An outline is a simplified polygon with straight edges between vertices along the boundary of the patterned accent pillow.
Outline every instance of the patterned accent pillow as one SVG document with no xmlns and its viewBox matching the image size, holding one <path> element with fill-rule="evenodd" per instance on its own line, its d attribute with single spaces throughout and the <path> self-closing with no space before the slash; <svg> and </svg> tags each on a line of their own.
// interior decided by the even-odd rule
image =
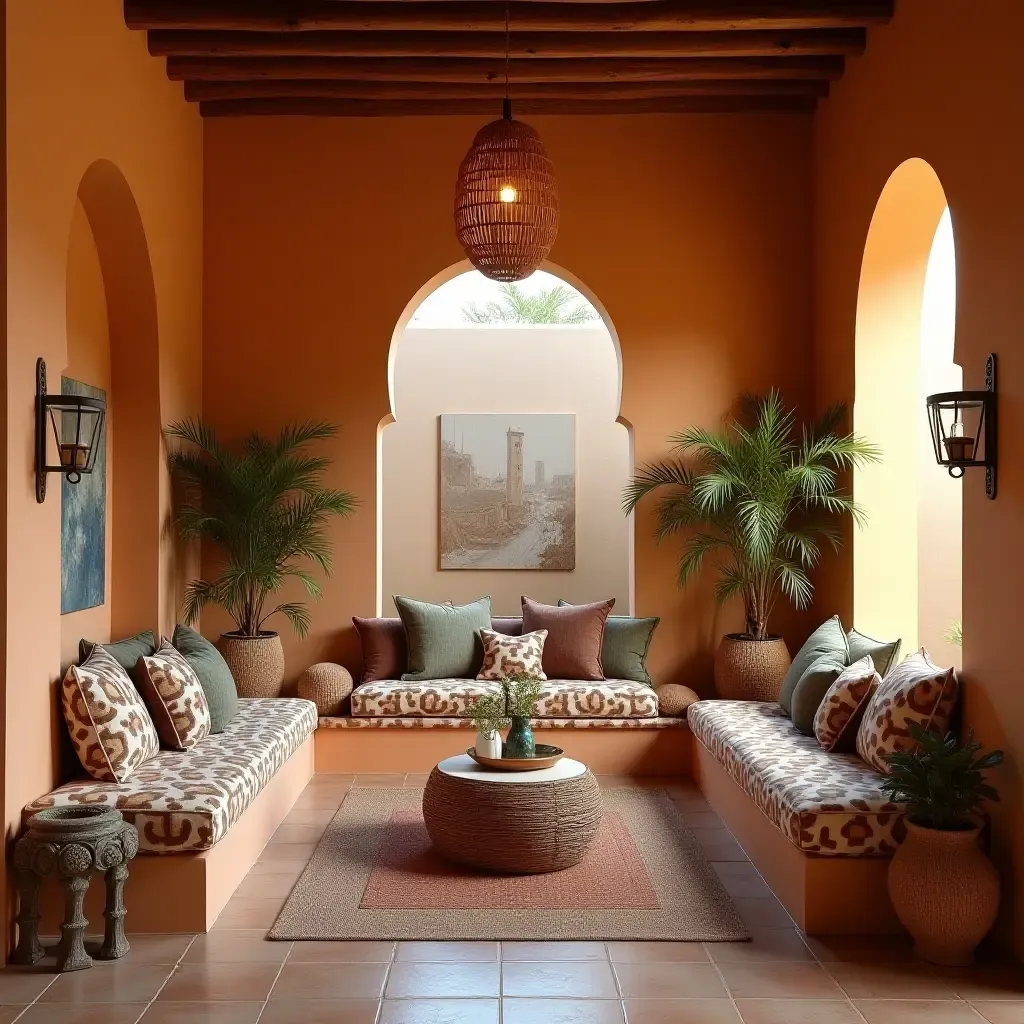
<svg viewBox="0 0 1024 1024">
<path fill-rule="evenodd" d="M 149 709 L 164 747 L 174 750 L 189 750 L 211 733 L 212 719 L 205 692 L 197 675 L 185 657 L 173 647 L 170 641 L 164 638 L 154 655 L 140 657 L 136 672 L 139 688 Z"/>
<path fill-rule="evenodd" d="M 910 655 L 899 665 L 890 671 L 871 697 L 857 734 L 856 749 L 861 758 L 878 771 L 887 774 L 889 767 L 883 756 L 914 748 L 908 729 L 909 723 L 916 723 L 928 730 L 943 734 L 947 731 L 958 696 L 958 684 L 954 669 L 941 669 L 931 661 L 924 648 Z"/>
<path fill-rule="evenodd" d="M 96 645 L 82 664 L 69 667 L 62 684 L 62 706 L 71 739 L 82 765 L 89 775 L 100 781 L 123 783 L 143 764 L 157 754 L 160 748 L 159 736 L 145 704 L 124 669 L 103 647 Z"/>
<path fill-rule="evenodd" d="M 518 636 L 508 636 L 490 629 L 482 629 L 480 634 L 483 646 L 483 664 L 476 678 L 480 680 L 490 680 L 499 681 L 509 674 L 519 673 L 541 681 L 547 679 L 542 667 L 544 644 L 548 634 L 547 630 L 538 630 Z"/>
<path fill-rule="evenodd" d="M 866 655 L 843 670 L 826 693 L 815 714 L 813 727 L 815 735 L 821 747 L 828 752 L 853 752 L 859 726 L 869 702 L 881 681 L 871 656 Z"/>
</svg>

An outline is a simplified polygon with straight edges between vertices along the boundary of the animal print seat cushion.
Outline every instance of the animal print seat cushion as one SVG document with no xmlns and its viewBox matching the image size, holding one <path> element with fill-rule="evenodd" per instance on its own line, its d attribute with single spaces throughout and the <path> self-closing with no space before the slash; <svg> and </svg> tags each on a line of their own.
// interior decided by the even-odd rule
<svg viewBox="0 0 1024 1024">
<path fill-rule="evenodd" d="M 813 731 L 822 749 L 828 752 L 854 753 L 858 727 L 871 698 L 881 681 L 871 656 L 866 655 L 844 669 L 828 689 L 815 714 Z"/>
<path fill-rule="evenodd" d="M 136 673 L 139 688 L 148 706 L 164 747 L 174 750 L 189 750 L 211 733 L 211 715 L 200 679 L 185 659 L 165 637 L 153 655 L 139 657 Z"/>
<path fill-rule="evenodd" d="M 159 736 L 145 704 L 125 670 L 101 645 L 95 645 L 82 664 L 70 666 L 62 682 L 62 706 L 70 737 L 83 767 L 94 779 L 114 783 L 125 782 L 146 762 L 160 751 Z"/>
<path fill-rule="evenodd" d="M 806 852 L 829 856 L 891 856 L 904 837 L 903 806 L 891 802 L 881 787 L 882 778 L 855 755 L 823 752 L 815 737 L 800 734 L 778 703 L 714 700 L 697 702 L 687 710 L 691 732 L 756 805 L 795 846 Z"/>
<path fill-rule="evenodd" d="M 501 693 L 500 683 L 487 680 L 441 679 L 427 682 L 385 680 L 360 684 L 351 695 L 352 716 L 357 717 L 458 717 L 485 695 Z M 550 679 L 543 684 L 537 710 L 537 718 L 653 718 L 658 716 L 657 696 L 653 688 L 645 684 L 620 680 L 589 681 Z"/>
<path fill-rule="evenodd" d="M 93 804 L 120 808 L 125 819 L 138 828 L 141 851 L 154 854 L 190 852 L 209 849 L 220 840 L 317 726 L 317 710 L 313 702 L 296 699 L 240 699 L 238 713 L 221 733 L 202 739 L 189 751 L 161 751 L 124 783 L 105 783 L 79 778 L 30 803 L 22 812 L 25 821 L 35 812 L 49 807 Z"/>
<path fill-rule="evenodd" d="M 544 644 L 548 634 L 544 629 L 516 636 L 508 636 L 490 629 L 482 629 L 480 633 L 483 649 L 483 663 L 476 679 L 499 681 L 511 674 L 521 674 L 540 681 L 547 679 L 542 667 Z"/>
</svg>

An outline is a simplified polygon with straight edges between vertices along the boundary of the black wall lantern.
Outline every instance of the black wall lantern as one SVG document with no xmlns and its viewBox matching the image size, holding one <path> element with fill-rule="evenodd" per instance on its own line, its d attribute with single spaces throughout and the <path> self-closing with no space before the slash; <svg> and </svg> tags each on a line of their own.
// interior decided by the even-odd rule
<svg viewBox="0 0 1024 1024">
<path fill-rule="evenodd" d="M 995 499 L 997 490 L 996 471 L 996 355 L 991 353 L 986 360 L 985 391 L 946 392 L 929 396 L 926 400 L 931 434 L 935 456 L 939 464 L 946 467 L 951 477 L 960 478 L 967 468 L 982 467 L 986 468 L 986 494 L 989 499 Z"/>
<path fill-rule="evenodd" d="M 46 473 L 62 472 L 70 483 L 77 484 L 83 475 L 91 473 L 94 467 L 105 414 L 105 404 L 103 400 L 84 396 L 47 394 L 46 367 L 45 362 L 41 357 L 36 363 L 36 495 L 38 503 L 44 502 L 46 494 Z M 60 462 L 55 465 L 47 465 L 47 419 L 51 423 Z"/>
</svg>

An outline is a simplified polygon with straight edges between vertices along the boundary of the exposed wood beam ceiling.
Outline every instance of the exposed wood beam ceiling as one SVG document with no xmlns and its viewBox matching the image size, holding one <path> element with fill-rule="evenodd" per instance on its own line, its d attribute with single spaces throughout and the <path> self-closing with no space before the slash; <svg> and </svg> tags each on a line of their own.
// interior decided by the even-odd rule
<svg viewBox="0 0 1024 1024">
<path fill-rule="evenodd" d="M 167 59 L 168 77 L 183 82 L 187 100 L 198 102 L 204 116 L 308 114 L 319 116 L 380 116 L 498 112 L 505 74 L 505 0 L 124 0 L 127 26 L 147 31 L 150 53 Z M 600 113 L 809 111 L 843 73 L 846 58 L 864 52 L 867 28 L 890 20 L 894 0 L 511 0 L 509 78 L 515 110 L 525 113 Z"/>
</svg>

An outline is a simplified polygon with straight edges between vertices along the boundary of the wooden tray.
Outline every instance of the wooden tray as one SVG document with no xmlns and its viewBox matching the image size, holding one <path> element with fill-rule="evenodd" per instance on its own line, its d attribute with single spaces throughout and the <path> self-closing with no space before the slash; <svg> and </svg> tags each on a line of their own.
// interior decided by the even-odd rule
<svg viewBox="0 0 1024 1024">
<path fill-rule="evenodd" d="M 564 756 L 564 752 L 561 748 L 545 744 L 535 744 L 536 756 L 533 758 L 491 758 L 476 754 L 475 747 L 467 749 L 467 754 L 480 765 L 496 770 L 521 772 L 542 770 L 553 766 Z"/>
</svg>

